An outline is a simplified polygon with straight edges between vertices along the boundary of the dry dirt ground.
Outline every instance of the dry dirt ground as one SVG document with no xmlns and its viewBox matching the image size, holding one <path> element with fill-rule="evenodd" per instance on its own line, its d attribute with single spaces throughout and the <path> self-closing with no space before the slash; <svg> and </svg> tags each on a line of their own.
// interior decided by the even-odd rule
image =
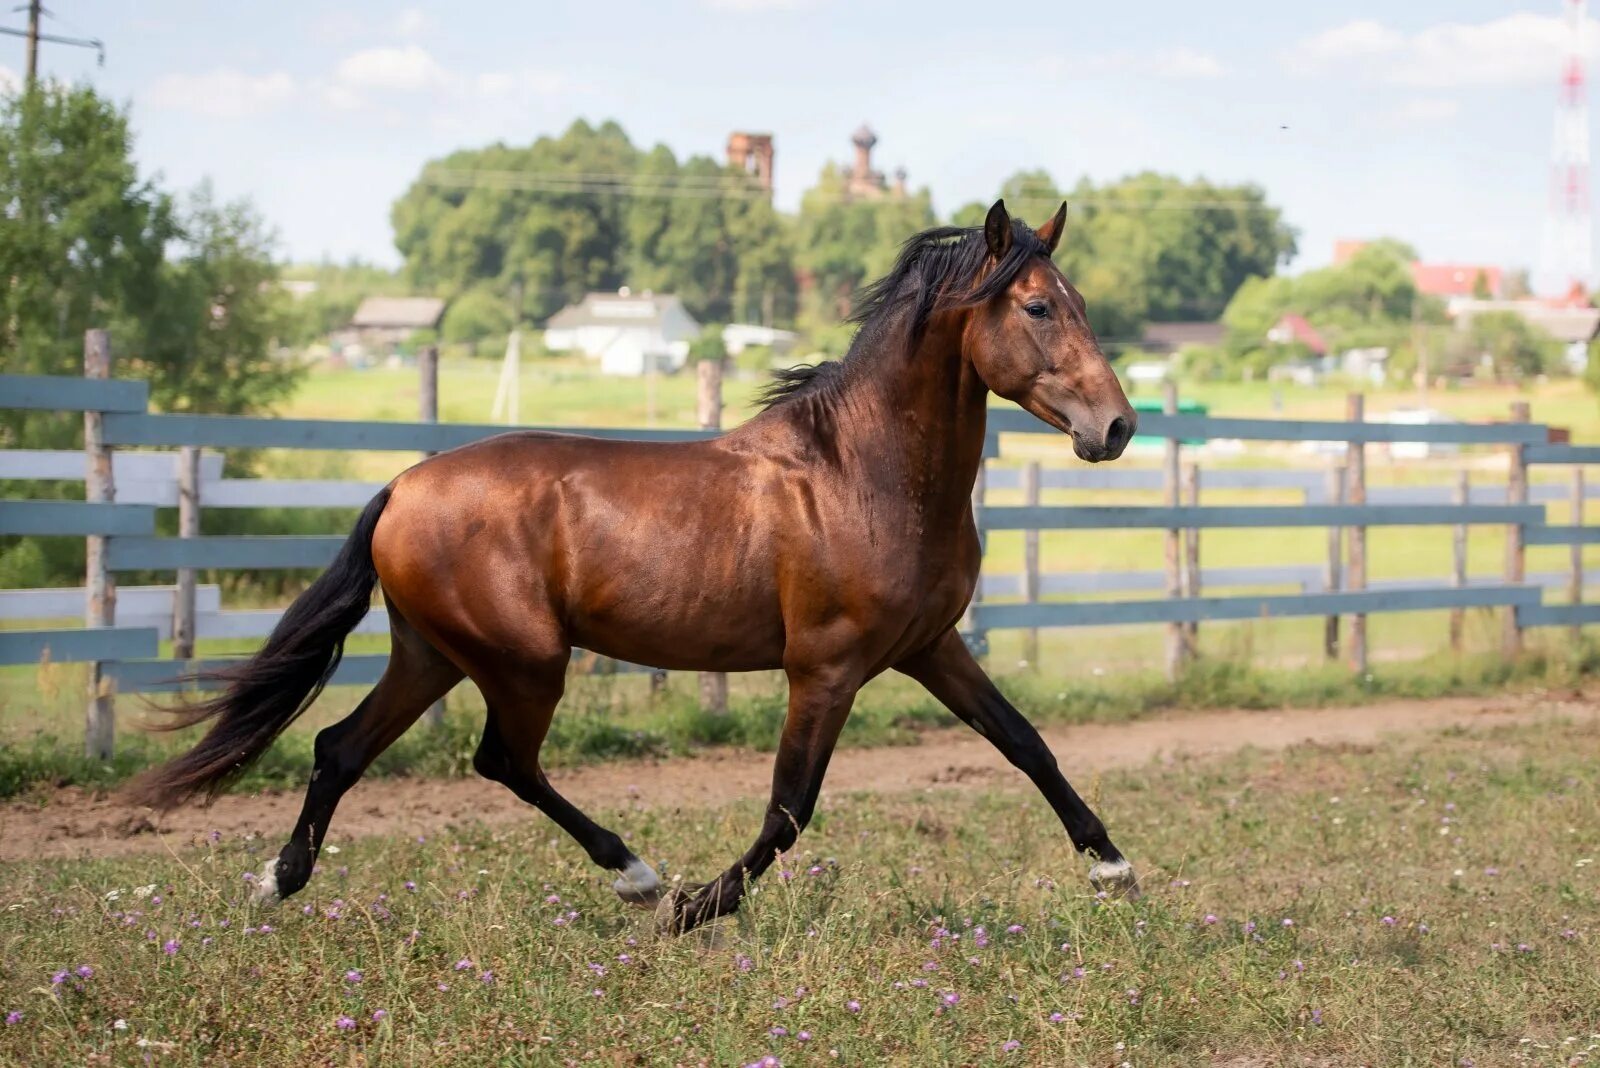
<svg viewBox="0 0 1600 1068">
<path fill-rule="evenodd" d="M 1270 751 L 1300 744 L 1364 744 L 1389 733 L 1525 723 L 1550 714 L 1583 721 L 1600 720 L 1600 703 L 1577 696 L 1525 695 L 1386 703 L 1358 707 L 1275 711 L 1218 711 L 1176 715 L 1130 723 L 1048 727 L 1042 732 L 1069 778 L 1085 786 L 1096 772 L 1185 757 L 1215 755 L 1250 747 Z M 163 815 L 126 805 L 118 797 L 65 788 L 45 797 L 9 802 L 0 807 L 0 860 L 107 856 L 170 851 L 196 843 L 216 830 L 226 837 L 261 834 L 272 840 L 288 835 L 302 799 L 298 790 L 223 796 L 210 808 L 190 807 Z M 771 755 L 739 750 L 716 750 L 692 757 L 620 762 L 551 771 L 550 780 L 568 799 L 597 816 L 620 809 L 716 806 L 733 800 L 764 796 L 770 781 Z M 480 779 L 428 780 L 389 778 L 361 782 L 341 803 L 329 840 L 391 833 L 430 834 L 457 824 L 543 819 L 503 788 Z M 955 729 L 926 734 L 918 746 L 839 750 L 826 778 L 828 791 L 901 792 L 943 787 L 1025 788 L 1029 786 L 986 741 L 971 733 Z"/>
</svg>

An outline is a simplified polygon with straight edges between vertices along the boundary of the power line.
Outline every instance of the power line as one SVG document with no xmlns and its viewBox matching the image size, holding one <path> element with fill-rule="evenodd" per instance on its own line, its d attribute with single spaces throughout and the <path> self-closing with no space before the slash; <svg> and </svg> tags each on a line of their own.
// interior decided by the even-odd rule
<svg viewBox="0 0 1600 1068">
<path fill-rule="evenodd" d="M 38 46 L 40 42 L 54 43 L 96 49 L 98 66 L 104 67 L 106 51 L 104 42 L 97 38 L 76 38 L 44 33 L 40 31 L 41 15 L 55 16 L 42 7 L 42 0 L 29 0 L 26 9 L 28 13 L 28 25 L 26 30 L 0 26 L 0 34 L 25 38 L 28 43 L 24 86 L 30 90 L 37 84 Z M 20 7 L 14 10 L 24 10 Z"/>
<path fill-rule="evenodd" d="M 769 198 L 769 192 L 742 175 L 683 175 L 636 173 L 570 173 L 428 166 L 418 180 L 418 184 L 443 188 L 467 189 L 481 188 L 540 193 L 586 193 L 636 198 L 757 200 Z M 1267 207 L 1265 200 L 1231 199 L 1132 201 L 1120 197 L 1074 196 L 1043 186 L 1024 186 L 1010 190 L 1020 201 L 1065 201 L 1072 207 L 1105 211 L 1153 212 L 1170 211 L 1247 210 Z M 877 204 L 893 203 L 889 198 L 857 198 L 842 190 L 836 193 L 813 189 L 806 196 L 826 201 Z"/>
</svg>

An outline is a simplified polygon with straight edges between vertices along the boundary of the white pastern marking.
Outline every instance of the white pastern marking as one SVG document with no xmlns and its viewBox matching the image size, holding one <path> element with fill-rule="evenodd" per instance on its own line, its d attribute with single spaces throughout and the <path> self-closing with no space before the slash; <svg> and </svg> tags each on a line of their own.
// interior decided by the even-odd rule
<svg viewBox="0 0 1600 1068">
<path fill-rule="evenodd" d="M 653 896 L 659 891 L 660 885 L 659 877 L 653 868 L 641 860 L 635 858 L 624 868 L 621 875 L 613 884 L 614 891 L 625 898 L 640 898 Z"/>
<path fill-rule="evenodd" d="M 1092 866 L 1089 877 L 1096 885 L 1104 884 L 1118 885 L 1135 882 L 1135 878 L 1131 864 L 1125 858 L 1114 862 L 1098 862 Z"/>
<path fill-rule="evenodd" d="M 279 862 L 275 858 L 269 861 L 258 878 L 254 895 L 255 903 L 266 905 L 277 904 L 280 899 L 276 870 Z"/>
</svg>

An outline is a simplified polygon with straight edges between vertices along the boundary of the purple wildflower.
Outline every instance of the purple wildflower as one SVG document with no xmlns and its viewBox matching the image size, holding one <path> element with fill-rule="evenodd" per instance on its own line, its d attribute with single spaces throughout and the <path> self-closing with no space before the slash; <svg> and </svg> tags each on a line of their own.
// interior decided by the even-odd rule
<svg viewBox="0 0 1600 1068">
<path fill-rule="evenodd" d="M 13 1010 L 6 1014 L 5 1022 L 8 1026 L 20 1023 L 24 1019 L 24 1015 L 21 1011 Z"/>
<path fill-rule="evenodd" d="M 89 979 L 93 977 L 95 973 L 94 968 L 87 964 L 82 964 L 75 970 L 75 974 L 81 979 Z"/>
<path fill-rule="evenodd" d="M 788 1035 L 788 1029 L 780 1025 L 775 1025 L 769 1029 L 769 1035 L 780 1038 Z"/>
<path fill-rule="evenodd" d="M 1002 1046 L 1002 1051 L 1008 1053 L 1017 1051 L 1021 1046 L 1021 1041 L 1014 1039 L 1008 1039 Z"/>
<path fill-rule="evenodd" d="M 1380 921 L 1384 926 L 1395 926 L 1397 922 L 1396 918 L 1386 914 Z"/>
<path fill-rule="evenodd" d="M 380 1021 L 389 1015 L 387 1011 L 383 1009 L 377 1009 L 372 1014 L 372 1020 L 376 1022 Z"/>
<path fill-rule="evenodd" d="M 852 1014 L 859 1014 L 861 1011 L 861 1005 L 859 1000 L 851 999 L 846 1002 L 845 1006 L 846 1010 Z"/>
<path fill-rule="evenodd" d="M 1013 935 L 1021 933 L 1024 929 L 1024 925 L 1020 924 L 1011 924 L 1006 928 L 1006 932 Z"/>
<path fill-rule="evenodd" d="M 356 1021 L 348 1015 L 340 1015 L 335 1022 L 335 1026 L 341 1030 L 350 1030 L 356 1028 Z"/>
<path fill-rule="evenodd" d="M 1218 918 L 1213 914 L 1206 914 L 1203 918 L 1202 923 L 1206 925 L 1214 925 L 1218 922 Z"/>
<path fill-rule="evenodd" d="M 471 959 L 463 958 L 454 964 L 454 970 L 459 972 L 471 970 L 475 967 L 474 963 Z"/>
<path fill-rule="evenodd" d="M 53 986 L 60 986 L 66 982 L 70 973 L 64 969 L 52 975 L 51 982 Z"/>
<path fill-rule="evenodd" d="M 941 997 L 941 1001 L 945 1007 L 953 1007 L 959 1003 L 960 999 L 960 995 L 954 991 L 945 992 Z"/>
<path fill-rule="evenodd" d="M 486 985 L 493 985 L 495 982 L 495 976 L 491 970 L 484 970 L 478 977 L 480 981 Z"/>
<path fill-rule="evenodd" d="M 812 1040 L 812 1036 L 810 1032 L 805 1030 L 800 1030 L 795 1037 L 799 1043 L 805 1043 Z"/>
<path fill-rule="evenodd" d="M 416 882 L 408 880 L 403 883 L 403 889 L 409 892 L 415 892 L 416 888 Z"/>
<path fill-rule="evenodd" d="M 346 982 L 350 984 L 360 984 L 363 980 L 363 975 L 361 971 L 352 969 L 346 972 L 344 977 Z"/>
<path fill-rule="evenodd" d="M 178 954 L 181 944 L 178 940 L 172 939 L 164 943 L 162 947 L 164 953 L 169 956 L 175 956 Z"/>
<path fill-rule="evenodd" d="M 1294 926 L 1294 920 L 1286 917 L 1281 921 L 1281 925 L 1285 928 L 1290 928 Z"/>
</svg>

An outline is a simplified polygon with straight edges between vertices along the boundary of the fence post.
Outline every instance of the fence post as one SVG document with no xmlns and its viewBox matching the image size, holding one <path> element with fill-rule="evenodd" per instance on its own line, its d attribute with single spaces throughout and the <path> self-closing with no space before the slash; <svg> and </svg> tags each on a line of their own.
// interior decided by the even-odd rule
<svg viewBox="0 0 1600 1068">
<path fill-rule="evenodd" d="M 1201 594 L 1200 549 L 1200 528 L 1187 526 L 1184 530 L 1184 543 L 1183 596 L 1190 599 L 1198 598 Z M 1182 465 L 1181 493 L 1185 507 L 1194 508 L 1199 507 L 1200 475 L 1198 465 L 1192 461 Z M 1198 657 L 1198 620 L 1182 623 L 1184 642 L 1183 654 L 1186 661 L 1192 661 Z"/>
<path fill-rule="evenodd" d="M 182 446 L 177 456 L 178 512 L 178 537 L 193 538 L 200 534 L 200 473 L 201 449 L 195 446 Z M 188 660 L 194 658 L 197 629 L 196 620 L 196 571 L 192 568 L 178 568 L 176 574 L 176 586 L 172 631 L 174 660 Z"/>
<path fill-rule="evenodd" d="M 1453 530 L 1453 587 L 1462 588 L 1467 585 L 1468 573 L 1468 547 L 1469 527 L 1465 524 L 1457 524 Z M 1449 620 L 1449 639 L 1451 649 L 1456 652 L 1462 651 L 1464 640 L 1465 609 L 1451 609 Z M 1454 495 L 1454 503 L 1464 506 L 1470 503 L 1471 489 L 1471 470 L 1464 469 L 1459 472 Z"/>
<path fill-rule="evenodd" d="M 723 405 L 723 361 L 719 359 L 702 359 L 697 365 L 697 423 L 701 430 L 721 430 Z M 725 715 L 728 711 L 728 677 L 724 672 L 700 672 L 699 677 L 700 706 L 704 711 L 717 715 Z M 652 683 L 652 693 L 657 687 Z"/>
<path fill-rule="evenodd" d="M 1585 581 L 1583 551 L 1583 545 L 1575 543 L 1570 548 L 1569 602 L 1576 607 L 1583 602 Z M 1584 526 L 1586 492 L 1584 470 L 1581 465 L 1574 465 L 1572 471 L 1570 523 L 1576 528 Z M 1581 624 L 1575 620 L 1569 630 L 1571 641 L 1576 642 L 1581 641 L 1582 631 Z"/>
<path fill-rule="evenodd" d="M 114 680 L 108 676 L 105 664 L 96 660 L 89 665 L 85 731 L 85 753 L 91 759 L 108 760 L 113 753 L 115 722 Z M 115 621 L 115 579 L 107 564 L 107 537 L 97 535 L 86 538 L 87 625 L 92 628 L 113 626 Z M 84 415 L 86 462 L 86 501 L 110 504 L 116 500 L 111 450 L 104 442 L 104 417 L 102 412 L 86 411 Z M 84 368 L 86 378 L 103 380 L 110 378 L 111 356 L 109 334 L 103 329 L 90 329 L 85 333 Z"/>
<path fill-rule="evenodd" d="M 1508 585 L 1520 585 L 1525 581 L 1526 557 L 1522 528 L 1518 523 L 1507 527 L 1506 543 L 1505 580 Z M 1528 500 L 1527 466 L 1523 444 L 1511 445 L 1507 487 L 1507 504 L 1524 505 Z M 1522 635 L 1515 606 L 1506 608 L 1503 616 L 1502 653 L 1509 658 L 1519 655 L 1522 650 Z M 1529 422 L 1530 410 L 1527 401 L 1516 401 L 1511 406 L 1510 420 L 1515 425 Z"/>
<path fill-rule="evenodd" d="M 436 424 L 438 420 L 438 347 L 430 344 L 422 346 L 418 352 L 419 390 L 419 418 L 422 423 Z M 425 711 L 423 721 L 429 728 L 440 728 L 444 723 L 447 707 L 447 697 L 442 697 Z M 425 458 L 434 454 L 430 449 L 424 453 Z"/>
<path fill-rule="evenodd" d="M 1040 595 L 1040 530 L 1028 529 L 1023 532 L 1024 541 L 1023 550 L 1022 601 L 1030 604 L 1038 602 Z M 1023 465 L 1021 475 L 1024 506 L 1036 507 L 1041 504 L 1041 464 L 1037 461 L 1029 461 Z M 1037 627 L 1029 627 L 1024 636 L 1023 658 L 1030 670 L 1037 670 L 1039 654 L 1039 633 Z"/>
<path fill-rule="evenodd" d="M 1335 593 L 1341 590 L 1343 583 L 1343 529 L 1335 524 L 1328 528 L 1327 557 L 1324 573 L 1324 592 Z M 1327 661 L 1336 661 L 1340 655 L 1340 615 L 1332 614 L 1324 619 L 1324 653 Z M 1336 506 L 1345 503 L 1345 487 L 1344 468 L 1336 465 L 1327 472 L 1326 495 L 1328 503 Z"/>
<path fill-rule="evenodd" d="M 987 632 L 977 628 L 975 608 L 983 601 L 982 576 L 982 560 L 986 552 L 986 536 L 983 524 L 982 515 L 986 494 L 986 460 L 980 459 L 971 495 L 971 509 L 978 537 L 980 558 L 980 572 L 967 608 L 958 626 L 972 652 L 978 657 L 988 653 Z"/>
<path fill-rule="evenodd" d="M 1366 560 L 1367 528 L 1359 524 L 1348 528 L 1347 589 L 1360 592 L 1366 588 L 1367 574 Z M 1347 461 L 1346 498 L 1350 505 L 1360 507 L 1366 505 L 1365 460 L 1365 441 L 1350 441 L 1347 446 Z M 1348 653 L 1350 669 L 1363 676 L 1368 670 L 1367 618 L 1365 613 L 1356 613 L 1351 616 Z M 1347 400 L 1347 419 L 1352 423 L 1364 422 L 1364 395 L 1351 393 Z"/>
<path fill-rule="evenodd" d="M 1180 529 L 1174 527 L 1167 530 L 1164 537 L 1166 582 L 1166 597 L 1169 602 L 1176 602 L 1182 595 Z M 1172 509 L 1178 507 L 1180 500 L 1180 443 L 1178 437 L 1169 435 L 1165 440 L 1163 475 L 1164 504 Z M 1166 678 L 1176 680 L 1181 673 L 1184 656 L 1184 634 L 1182 624 L 1174 622 L 1167 625 L 1165 658 Z M 1176 383 L 1169 379 L 1164 382 L 1164 413 L 1174 417 L 1178 410 L 1178 392 Z"/>
</svg>

